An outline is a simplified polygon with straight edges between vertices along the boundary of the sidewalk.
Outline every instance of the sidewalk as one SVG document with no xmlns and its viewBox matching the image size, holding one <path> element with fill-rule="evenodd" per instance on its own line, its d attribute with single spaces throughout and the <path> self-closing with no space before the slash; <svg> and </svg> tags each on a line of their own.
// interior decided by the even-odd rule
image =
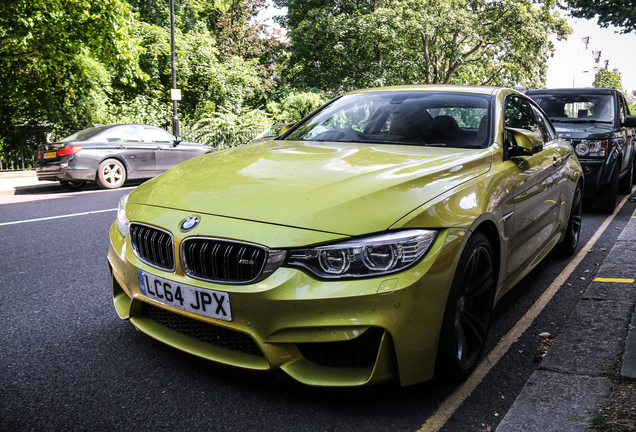
<svg viewBox="0 0 636 432">
<path fill-rule="evenodd" d="M 28 193 L 34 192 L 37 188 L 54 186 L 55 187 L 59 187 L 59 182 L 39 181 L 36 176 L 35 171 L 30 171 L 0 172 L 0 196 L 4 196 Z"/>
<path fill-rule="evenodd" d="M 587 431 L 593 414 L 597 413 L 609 395 L 612 379 L 600 373 L 610 370 L 622 356 L 621 376 L 636 380 L 636 315 L 634 309 L 636 296 L 636 211 L 608 255 L 594 279 L 585 291 L 539 367 L 528 380 L 523 389 L 495 432 L 562 432 Z"/>
</svg>

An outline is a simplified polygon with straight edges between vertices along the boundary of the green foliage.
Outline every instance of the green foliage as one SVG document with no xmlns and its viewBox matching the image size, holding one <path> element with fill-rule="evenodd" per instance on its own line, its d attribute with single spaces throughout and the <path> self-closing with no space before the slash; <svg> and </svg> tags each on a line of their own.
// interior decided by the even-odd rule
<svg viewBox="0 0 636 432">
<path fill-rule="evenodd" d="M 597 72 L 592 87 L 603 88 L 616 88 L 620 90 L 625 94 L 627 94 L 626 90 L 622 90 L 622 81 L 620 75 L 606 69 L 602 68 Z M 628 99 L 627 101 L 631 115 L 636 115 L 636 103 Z"/>
<path fill-rule="evenodd" d="M 629 33 L 636 30 L 636 1 L 632 0 L 624 0 L 619 2 L 608 0 L 564 0 L 571 13 L 574 17 L 590 19 L 596 18 L 599 26 L 604 27 L 611 25 L 621 28 L 623 33 Z"/>
<path fill-rule="evenodd" d="M 281 123 L 296 122 L 304 117 L 330 100 L 323 95 L 315 91 L 303 92 L 299 92 L 289 91 L 279 102 L 273 101 L 267 102 L 267 111 L 271 113 L 275 123 Z"/>
<path fill-rule="evenodd" d="M 529 0 L 512 0 L 504 2 L 493 2 L 489 0 L 417 0 L 367 1 L 359 2 L 336 0 L 277 0 L 277 4 L 288 8 L 287 24 L 291 41 L 291 72 L 296 81 L 303 85 L 336 92 L 357 88 L 396 84 L 439 83 L 541 86 L 545 80 L 547 59 L 555 52 L 550 36 L 562 40 L 570 31 L 566 22 L 553 11 L 556 3 L 552 0 L 536 4 Z"/>
<path fill-rule="evenodd" d="M 620 76 L 615 73 L 604 68 L 601 68 L 597 73 L 594 81 L 592 85 L 593 87 L 602 88 L 613 88 L 622 89 L 622 84 Z"/>
<path fill-rule="evenodd" d="M 0 126 L 29 123 L 86 126 L 95 119 L 97 106 L 107 96 L 112 80 L 126 84 L 141 75 L 136 60 L 140 50 L 139 43 L 130 35 L 130 25 L 134 17 L 130 7 L 124 0 L 102 0 L 98 2 L 86 0 L 18 0 L 0 3 L 0 86 L 5 102 L 0 117 Z"/>
</svg>

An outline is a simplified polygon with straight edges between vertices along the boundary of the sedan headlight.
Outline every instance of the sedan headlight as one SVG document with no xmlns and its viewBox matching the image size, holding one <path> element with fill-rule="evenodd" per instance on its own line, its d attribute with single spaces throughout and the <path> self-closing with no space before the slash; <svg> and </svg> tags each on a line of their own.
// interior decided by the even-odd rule
<svg viewBox="0 0 636 432">
<path fill-rule="evenodd" d="M 299 267 L 307 270 L 319 277 L 329 279 L 370 277 L 397 272 L 405 269 L 418 262 L 430 248 L 437 235 L 437 231 L 427 230 L 409 230 L 327 245 L 311 248 L 291 250 L 286 265 L 292 267 Z"/>
<path fill-rule="evenodd" d="M 126 215 L 126 206 L 129 194 L 125 194 L 120 200 L 118 205 L 117 214 L 117 221 L 116 219 L 118 229 L 122 235 L 122 236 L 126 237 L 129 232 L 129 221 Z"/>
<path fill-rule="evenodd" d="M 584 140 L 577 144 L 576 143 L 575 149 L 577 156 L 605 157 L 607 153 L 608 144 L 608 140 Z"/>
</svg>

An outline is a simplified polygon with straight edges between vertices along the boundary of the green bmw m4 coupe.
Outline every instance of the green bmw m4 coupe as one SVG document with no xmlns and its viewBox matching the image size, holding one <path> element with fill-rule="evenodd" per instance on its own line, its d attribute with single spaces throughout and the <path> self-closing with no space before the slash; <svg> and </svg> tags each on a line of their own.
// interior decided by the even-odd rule
<svg viewBox="0 0 636 432">
<path fill-rule="evenodd" d="M 403 386 L 425 381 L 436 375 L 456 382 L 467 378 L 479 362 L 487 335 L 492 309 L 498 300 L 555 248 L 572 255 L 577 248 L 581 226 L 583 178 L 579 162 L 570 145 L 559 138 L 549 120 L 533 101 L 514 90 L 494 87 L 406 86 L 354 91 L 334 99 L 278 136 L 187 160 L 123 197 L 110 232 L 109 262 L 115 311 L 149 336 L 188 353 L 228 365 L 257 370 L 280 370 L 301 383 L 320 386 L 360 386 L 397 378 Z"/>
</svg>

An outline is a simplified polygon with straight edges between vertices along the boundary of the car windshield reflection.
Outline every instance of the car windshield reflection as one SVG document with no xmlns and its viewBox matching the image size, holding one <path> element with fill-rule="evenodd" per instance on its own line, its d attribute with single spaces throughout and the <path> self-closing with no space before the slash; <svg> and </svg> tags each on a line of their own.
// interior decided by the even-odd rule
<svg viewBox="0 0 636 432">
<path fill-rule="evenodd" d="M 285 139 L 290 140 L 398 144 L 472 148 L 486 148 L 490 143 L 490 96 L 454 93 L 387 91 L 348 95 L 336 100 L 312 117 L 295 127 Z"/>
</svg>

